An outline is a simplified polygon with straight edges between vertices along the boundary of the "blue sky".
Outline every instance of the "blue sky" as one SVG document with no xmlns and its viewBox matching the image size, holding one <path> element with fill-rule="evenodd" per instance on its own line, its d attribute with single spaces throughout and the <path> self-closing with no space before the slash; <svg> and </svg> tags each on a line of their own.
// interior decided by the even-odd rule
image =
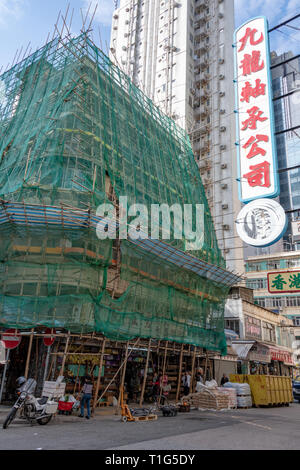
<svg viewBox="0 0 300 470">
<path fill-rule="evenodd" d="M 65 12 L 69 2 L 70 10 L 69 19 L 74 8 L 74 17 L 72 27 L 72 34 L 79 34 L 82 23 L 80 9 L 84 15 L 91 0 L 0 0 L 0 66 L 6 67 L 8 63 L 13 61 L 16 51 L 23 46 L 23 51 L 20 58 L 30 40 L 32 51 L 45 44 L 49 31 L 52 37 L 54 27 L 59 11 Z M 267 16 L 271 27 L 300 12 L 300 0 L 225 0 L 229 1 L 235 1 L 236 13 L 236 26 L 254 16 L 263 15 Z M 93 4 L 98 3 L 98 8 L 94 22 L 94 39 L 98 46 L 100 42 L 98 28 L 100 28 L 103 48 L 106 52 L 106 44 L 109 44 L 111 16 L 114 6 L 114 0 L 92 0 Z M 281 32 L 271 33 L 271 48 L 276 48 L 281 52 L 291 49 L 299 54 L 300 31 L 291 28 L 283 27 Z M 300 27 L 300 21 L 293 26 Z"/>
</svg>

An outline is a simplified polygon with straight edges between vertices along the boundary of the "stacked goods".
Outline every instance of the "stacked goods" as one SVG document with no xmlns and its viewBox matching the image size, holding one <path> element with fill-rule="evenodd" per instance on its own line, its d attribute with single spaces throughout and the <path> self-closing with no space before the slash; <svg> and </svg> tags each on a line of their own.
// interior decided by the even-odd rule
<svg viewBox="0 0 300 470">
<path fill-rule="evenodd" d="M 252 407 L 251 389 L 250 388 L 249 384 L 245 383 L 235 383 L 229 382 L 224 384 L 224 388 L 230 389 L 234 388 L 236 390 L 237 396 L 237 407 L 240 408 Z"/>
<path fill-rule="evenodd" d="M 218 391 L 219 391 L 226 394 L 228 396 L 229 404 L 229 408 L 237 408 L 237 392 L 235 388 L 230 388 L 218 387 Z"/>
<path fill-rule="evenodd" d="M 220 410 L 229 408 L 229 397 L 227 394 L 216 389 L 212 389 L 210 390 L 204 387 L 201 391 L 197 393 L 190 394 L 185 398 L 185 402 L 189 403 L 190 405 L 195 407 L 199 409 L 207 409 Z"/>
</svg>

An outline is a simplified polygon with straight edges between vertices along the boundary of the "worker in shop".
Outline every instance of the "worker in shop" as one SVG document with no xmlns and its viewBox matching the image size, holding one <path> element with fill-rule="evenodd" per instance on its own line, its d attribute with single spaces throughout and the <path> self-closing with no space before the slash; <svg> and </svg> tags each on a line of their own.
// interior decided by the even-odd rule
<svg viewBox="0 0 300 470">
<path fill-rule="evenodd" d="M 185 396 L 189 395 L 191 382 L 191 376 L 188 371 L 185 371 L 184 375 L 183 376 L 182 381 L 184 389 L 184 396 Z"/>
</svg>

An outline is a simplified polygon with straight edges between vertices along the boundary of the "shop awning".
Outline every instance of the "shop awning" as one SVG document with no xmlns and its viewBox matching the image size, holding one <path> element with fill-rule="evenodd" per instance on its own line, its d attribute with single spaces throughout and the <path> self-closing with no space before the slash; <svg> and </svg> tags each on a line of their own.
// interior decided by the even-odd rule
<svg viewBox="0 0 300 470">
<path fill-rule="evenodd" d="M 236 352 L 240 360 L 241 359 L 246 360 L 249 352 L 255 342 L 256 341 L 242 342 L 233 342 L 232 340 L 232 346 L 233 348 Z"/>
<path fill-rule="evenodd" d="M 267 364 L 271 362 L 271 358 L 269 345 L 260 342 L 256 342 L 249 353 L 248 359 L 251 361 L 254 361 Z"/>
</svg>

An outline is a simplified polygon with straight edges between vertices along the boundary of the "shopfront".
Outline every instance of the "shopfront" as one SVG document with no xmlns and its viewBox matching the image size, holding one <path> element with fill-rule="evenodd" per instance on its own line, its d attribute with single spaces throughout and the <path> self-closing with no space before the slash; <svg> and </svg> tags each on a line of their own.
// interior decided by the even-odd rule
<svg viewBox="0 0 300 470">
<path fill-rule="evenodd" d="M 293 369 L 294 365 L 292 355 L 289 351 L 284 350 L 277 347 L 270 347 L 270 359 L 271 359 L 269 367 L 269 374 L 274 375 L 293 376 Z"/>
</svg>

